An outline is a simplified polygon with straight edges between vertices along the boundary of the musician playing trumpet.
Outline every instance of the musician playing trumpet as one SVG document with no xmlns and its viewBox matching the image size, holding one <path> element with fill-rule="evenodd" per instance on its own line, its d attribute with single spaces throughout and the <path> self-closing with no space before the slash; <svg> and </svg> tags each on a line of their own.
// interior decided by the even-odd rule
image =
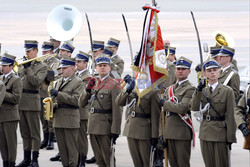
<svg viewBox="0 0 250 167">
<path fill-rule="evenodd" d="M 34 61 L 29 61 L 23 64 L 23 68 L 18 71 L 18 74 L 22 80 L 23 86 L 22 94 L 19 106 L 20 120 L 20 126 L 21 136 L 23 140 L 24 157 L 23 161 L 16 167 L 21 167 L 30 165 L 30 167 L 35 167 L 39 166 L 38 162 L 38 158 L 41 140 L 40 133 L 40 116 L 41 106 L 39 90 L 42 83 L 45 79 L 47 72 L 47 66 L 40 61 Z M 34 40 L 25 40 L 25 44 L 24 46 L 26 53 L 28 59 L 32 59 L 37 57 L 38 49 L 38 42 Z M 31 152 L 32 154 L 32 162 L 31 159 Z"/>
</svg>

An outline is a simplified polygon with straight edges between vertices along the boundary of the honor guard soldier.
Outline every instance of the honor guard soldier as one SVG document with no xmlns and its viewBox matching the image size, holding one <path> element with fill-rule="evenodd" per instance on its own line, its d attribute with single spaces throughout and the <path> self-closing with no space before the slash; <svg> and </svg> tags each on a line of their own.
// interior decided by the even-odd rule
<svg viewBox="0 0 250 167">
<path fill-rule="evenodd" d="M 176 48 L 174 47 L 168 46 L 166 45 L 164 46 L 166 55 L 168 71 L 168 78 L 163 83 L 163 88 L 165 89 L 176 82 L 175 66 L 174 61 L 175 63 L 175 56 Z"/>
<path fill-rule="evenodd" d="M 79 101 L 79 106 L 85 107 L 89 102 L 91 106 L 90 113 L 88 123 L 88 133 L 90 136 L 90 140 L 91 144 L 96 160 L 97 165 L 101 167 L 105 166 L 108 167 L 110 166 L 110 152 L 111 144 L 116 144 L 116 140 L 119 136 L 120 132 L 122 113 L 122 109 L 115 103 L 115 99 L 120 92 L 120 88 L 119 83 L 110 77 L 109 74 L 111 69 L 110 64 L 110 59 L 101 54 L 95 59 L 96 69 L 99 75 L 99 79 L 93 78 L 89 79 L 88 83 L 86 88 L 81 95 Z M 110 142 L 113 141 L 113 143 Z"/>
<path fill-rule="evenodd" d="M 17 131 L 18 122 L 20 119 L 18 108 L 18 104 L 19 104 L 22 93 L 22 82 L 20 78 L 12 71 L 14 62 L 16 57 L 5 53 L 1 59 L 0 64 L 2 68 L 3 75 L 0 80 L 4 83 L 6 91 L 5 95 L 3 94 L 4 99 L 2 104 L 0 108 L 0 149 L 3 161 L 3 167 L 14 167 L 15 165 L 16 158 L 17 154 L 17 135 L 16 131 Z"/>
<path fill-rule="evenodd" d="M 56 81 L 55 86 L 50 91 L 50 95 L 52 96 L 55 103 L 54 114 L 54 121 L 53 123 L 55 130 L 59 151 L 61 158 L 63 166 L 68 167 L 76 167 L 78 163 L 78 155 L 79 157 L 78 148 L 78 143 L 77 143 L 80 125 L 80 116 L 78 104 L 78 100 L 80 95 L 80 93 L 83 89 L 83 83 L 79 78 L 74 75 L 75 63 L 74 58 L 64 57 L 60 62 L 60 67 L 62 72 L 60 77 L 63 77 Z"/>
<path fill-rule="evenodd" d="M 112 38 L 110 38 L 107 43 L 108 44 L 106 44 L 108 48 L 110 48 L 113 52 L 113 54 L 111 56 L 111 60 L 113 63 L 111 66 L 111 78 L 113 75 L 113 78 L 118 79 L 120 79 L 122 74 L 124 70 L 124 62 L 120 56 L 118 56 L 117 52 L 120 42 L 119 40 Z"/>
<path fill-rule="evenodd" d="M 149 167 L 150 161 L 151 156 L 153 149 L 155 149 L 158 142 L 159 132 L 160 105 L 160 94 L 159 90 L 154 89 L 145 95 L 140 98 L 140 102 L 138 104 L 138 95 L 134 89 L 135 85 L 135 81 L 127 74 L 124 79 L 127 84 L 126 89 L 120 93 L 116 99 L 116 103 L 121 106 L 127 106 L 126 115 L 126 120 L 123 135 L 127 137 L 128 145 L 129 149 L 133 162 L 134 166 L 143 167 Z"/>
<path fill-rule="evenodd" d="M 164 118 L 161 117 L 161 120 L 165 120 L 164 130 L 161 125 L 160 128 L 160 140 L 162 143 L 163 147 L 167 146 L 168 156 L 169 162 L 171 166 L 190 166 L 191 144 L 191 140 L 194 139 L 194 133 L 192 125 L 191 117 L 191 113 L 189 107 L 189 102 L 195 89 L 195 87 L 189 82 L 188 77 L 191 71 L 190 69 L 191 67 L 192 61 L 184 57 L 180 57 L 176 63 L 176 67 L 175 71 L 177 79 L 176 83 L 170 86 L 165 90 L 164 97 L 161 101 L 161 105 L 164 111 Z M 163 142 L 163 138 L 166 139 L 167 143 Z"/>
<path fill-rule="evenodd" d="M 63 43 L 63 44 L 60 48 L 59 55 L 59 59 L 60 59 L 65 56 L 67 57 L 71 57 L 72 54 L 75 48 L 75 47 L 68 42 L 67 42 Z"/>
<path fill-rule="evenodd" d="M 230 156 L 231 144 L 236 142 L 236 125 L 234 115 L 235 102 L 234 99 L 234 94 L 233 90 L 229 87 L 224 85 L 217 80 L 220 74 L 220 65 L 214 59 L 210 59 L 203 63 L 204 75 L 207 80 L 207 87 L 205 82 L 201 80 L 198 85 L 196 89 L 190 102 L 191 110 L 193 111 L 197 111 L 201 108 L 204 109 L 203 115 L 203 119 L 200 126 L 200 130 L 199 134 L 201 150 L 204 162 L 207 167 L 221 166 L 225 167 L 231 165 L 229 164 Z"/>
<path fill-rule="evenodd" d="M 81 105 L 79 109 L 80 111 L 80 125 L 78 141 L 78 149 L 80 156 L 80 167 L 85 167 L 85 162 L 87 157 L 88 149 L 87 129 L 87 128 L 89 113 L 89 106 L 81 107 Z M 79 51 L 79 52 L 76 56 L 76 68 L 77 70 L 76 75 L 80 78 L 83 83 L 83 89 L 86 89 L 87 81 L 88 78 L 92 76 L 90 74 L 87 70 L 88 62 L 89 62 L 89 58 L 91 58 L 91 55 L 81 51 Z"/>
<path fill-rule="evenodd" d="M 52 42 L 44 42 L 42 46 L 42 55 L 50 54 L 52 56 L 44 61 L 44 62 L 47 66 L 48 69 L 46 78 L 44 82 L 43 82 L 40 90 L 41 104 L 43 104 L 43 102 L 44 98 L 48 97 L 48 87 L 55 79 L 55 75 L 58 76 L 58 74 L 59 74 L 57 69 L 59 66 L 59 61 L 53 54 L 53 52 L 54 46 Z M 45 106 L 41 105 L 41 114 L 40 118 L 42 123 L 43 135 L 44 138 L 42 142 L 41 143 L 40 149 L 42 149 L 46 147 L 47 150 L 51 150 L 54 149 L 54 135 L 53 120 L 46 120 L 44 116 L 44 107 Z"/>
<path fill-rule="evenodd" d="M 231 64 L 230 66 L 231 61 L 233 58 L 235 50 L 232 48 L 226 46 L 222 46 L 218 54 L 212 57 L 213 58 L 221 65 L 221 73 L 218 79 L 221 84 L 227 85 L 233 89 L 234 91 L 235 101 L 237 101 L 239 97 L 240 93 L 240 78 L 238 72 L 232 69 Z"/>
<path fill-rule="evenodd" d="M 241 131 L 244 137 L 246 137 L 248 136 L 250 132 L 248 128 L 249 124 L 249 116 L 250 98 L 250 84 L 248 84 L 247 88 L 244 93 L 242 97 L 240 99 L 236 107 L 235 112 L 235 118 L 237 126 Z M 250 141 L 248 141 L 248 145 L 249 143 Z M 248 149 L 250 149 L 249 147 Z"/>
<path fill-rule="evenodd" d="M 40 118 L 41 106 L 39 90 L 41 85 L 45 79 L 47 72 L 47 67 L 43 62 L 32 60 L 34 61 L 29 62 L 29 59 L 37 58 L 38 48 L 38 42 L 30 40 L 25 40 L 25 45 L 24 45 L 26 53 L 27 58 L 28 58 L 27 62 L 22 66 L 25 68 L 18 70 L 18 74 L 22 80 L 23 86 L 23 91 L 19 105 L 20 121 L 20 128 L 21 134 L 23 141 L 24 157 L 23 161 L 16 167 L 27 167 L 25 166 L 35 167 L 39 166 L 38 163 L 38 158 L 41 141 L 40 132 Z M 32 162 L 31 159 L 31 151 L 33 151 L 32 154 Z"/>
<path fill-rule="evenodd" d="M 100 53 L 104 53 L 104 41 L 101 41 L 93 40 L 93 44 L 92 45 L 93 51 L 94 59 L 96 59 Z"/>
<path fill-rule="evenodd" d="M 54 47 L 53 48 L 53 53 L 55 54 L 59 54 L 61 41 L 59 41 L 55 39 L 51 36 L 50 37 L 50 42 L 52 42 Z"/>
</svg>

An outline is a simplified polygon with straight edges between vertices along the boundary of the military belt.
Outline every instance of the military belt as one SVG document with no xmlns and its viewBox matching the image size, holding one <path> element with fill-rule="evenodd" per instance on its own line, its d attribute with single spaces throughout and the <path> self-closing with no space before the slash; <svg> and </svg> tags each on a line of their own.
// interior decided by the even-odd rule
<svg viewBox="0 0 250 167">
<path fill-rule="evenodd" d="M 215 117 L 208 115 L 203 115 L 203 119 L 207 121 L 224 121 L 225 120 L 225 116 L 219 117 Z"/>
<path fill-rule="evenodd" d="M 131 111 L 130 113 L 129 111 L 129 115 L 134 118 L 134 117 L 145 118 L 150 118 L 151 116 L 151 114 L 137 113 L 135 111 Z"/>
<path fill-rule="evenodd" d="M 67 108 L 78 109 L 80 107 L 77 106 L 65 104 L 58 104 L 58 108 Z"/>
<path fill-rule="evenodd" d="M 178 115 L 176 114 L 178 113 L 170 112 L 166 112 L 166 116 Z"/>
<path fill-rule="evenodd" d="M 23 93 L 37 94 L 40 92 L 37 90 L 33 90 L 23 89 Z"/>
<path fill-rule="evenodd" d="M 105 114 L 112 113 L 112 109 L 108 110 L 102 110 L 91 108 L 90 111 L 90 113 L 101 113 Z"/>
</svg>

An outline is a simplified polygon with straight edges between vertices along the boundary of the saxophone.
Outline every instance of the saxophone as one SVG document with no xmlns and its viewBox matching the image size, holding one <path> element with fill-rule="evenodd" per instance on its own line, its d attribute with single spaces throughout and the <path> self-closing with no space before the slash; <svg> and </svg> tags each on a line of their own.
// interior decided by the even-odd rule
<svg viewBox="0 0 250 167">
<path fill-rule="evenodd" d="M 49 97 L 46 97 L 43 101 L 44 105 L 44 109 L 45 119 L 49 121 L 50 120 L 53 118 L 53 99 L 50 94 L 49 90 L 53 87 L 54 83 L 54 81 L 51 81 L 48 87 L 48 93 Z"/>
</svg>

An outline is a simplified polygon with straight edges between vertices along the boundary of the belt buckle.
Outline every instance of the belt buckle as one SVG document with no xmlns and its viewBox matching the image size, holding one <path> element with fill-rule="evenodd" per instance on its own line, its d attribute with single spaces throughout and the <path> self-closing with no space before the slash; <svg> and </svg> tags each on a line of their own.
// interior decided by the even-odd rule
<svg viewBox="0 0 250 167">
<path fill-rule="evenodd" d="M 132 111 L 130 115 L 131 115 L 132 118 L 136 117 L 135 116 L 135 111 Z"/>
<path fill-rule="evenodd" d="M 94 109 L 95 108 L 91 107 L 90 112 L 91 113 L 93 114 L 94 113 Z"/>
<path fill-rule="evenodd" d="M 209 121 L 211 120 L 211 116 L 210 115 L 206 115 L 206 121 L 210 122 Z"/>
<path fill-rule="evenodd" d="M 166 112 L 166 116 L 169 117 L 170 116 L 170 112 Z"/>
</svg>

